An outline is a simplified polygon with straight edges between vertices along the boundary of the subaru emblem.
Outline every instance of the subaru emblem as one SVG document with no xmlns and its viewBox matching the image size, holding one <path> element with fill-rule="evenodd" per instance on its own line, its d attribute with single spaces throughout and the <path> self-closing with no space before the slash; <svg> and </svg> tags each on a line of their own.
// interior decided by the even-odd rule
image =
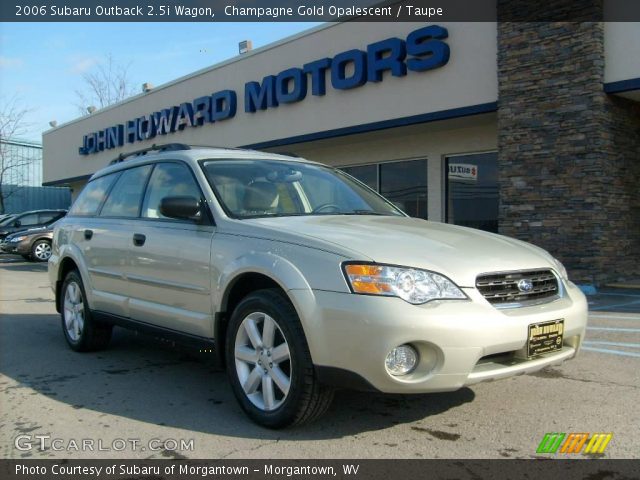
<svg viewBox="0 0 640 480">
<path fill-rule="evenodd" d="M 518 281 L 517 286 L 518 290 L 521 292 L 527 293 L 531 291 L 533 288 L 533 284 L 531 280 L 529 279 L 522 279 Z"/>
</svg>

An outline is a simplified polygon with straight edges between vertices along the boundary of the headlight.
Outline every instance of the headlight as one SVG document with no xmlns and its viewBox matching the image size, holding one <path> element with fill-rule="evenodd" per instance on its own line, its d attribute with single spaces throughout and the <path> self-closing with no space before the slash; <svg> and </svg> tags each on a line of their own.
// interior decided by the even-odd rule
<svg viewBox="0 0 640 480">
<path fill-rule="evenodd" d="M 452 282 L 448 278 L 433 272 L 411 268 L 372 264 L 343 264 L 346 279 L 354 293 L 371 295 L 396 296 L 412 304 L 422 304 L 432 300 L 445 299 L 467 299 L 466 295 Z"/>
<path fill-rule="evenodd" d="M 566 269 L 560 261 L 554 258 L 554 265 L 557 273 L 560 275 L 562 279 L 567 280 L 568 280 L 568 273 Z"/>
<path fill-rule="evenodd" d="M 8 241 L 12 243 L 17 243 L 27 238 L 26 236 L 20 236 L 16 237 L 13 237 Z"/>
</svg>

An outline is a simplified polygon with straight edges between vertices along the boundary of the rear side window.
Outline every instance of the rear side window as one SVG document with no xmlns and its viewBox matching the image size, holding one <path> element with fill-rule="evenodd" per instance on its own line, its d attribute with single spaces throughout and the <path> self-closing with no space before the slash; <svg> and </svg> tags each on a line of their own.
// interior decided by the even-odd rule
<svg viewBox="0 0 640 480">
<path fill-rule="evenodd" d="M 46 213 L 40 213 L 39 216 L 39 223 L 44 224 L 50 223 L 51 222 L 63 216 L 63 212 L 48 212 Z"/>
<path fill-rule="evenodd" d="M 149 218 L 167 218 L 160 213 L 159 208 L 160 202 L 164 197 L 177 196 L 189 196 L 197 198 L 201 198 L 200 190 L 190 170 L 186 165 L 178 163 L 161 163 L 156 165 L 148 185 L 146 194 L 143 205 L 142 216 Z"/>
<path fill-rule="evenodd" d="M 74 203 L 70 211 L 70 215 L 95 215 L 98 209 L 106 196 L 106 193 L 117 176 L 117 174 L 111 174 L 91 181 L 87 184 Z"/>
<path fill-rule="evenodd" d="M 146 180 L 152 168 L 151 164 L 139 167 L 133 168 L 124 171 L 111 190 L 105 203 L 100 213 L 101 216 L 132 217 L 138 217 L 140 205 L 144 191 Z"/>
</svg>

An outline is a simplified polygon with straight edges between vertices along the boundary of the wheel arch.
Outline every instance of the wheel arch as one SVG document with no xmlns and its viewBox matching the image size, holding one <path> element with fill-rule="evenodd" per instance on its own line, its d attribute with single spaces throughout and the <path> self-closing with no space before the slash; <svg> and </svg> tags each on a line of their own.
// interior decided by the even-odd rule
<svg viewBox="0 0 640 480">
<path fill-rule="evenodd" d="M 75 253 L 73 249 L 69 248 L 62 252 L 58 265 L 55 286 L 55 297 L 56 309 L 60 314 L 61 310 L 60 300 L 62 285 L 67 274 L 72 270 L 77 270 L 83 282 L 88 303 L 91 304 L 91 289 L 88 283 L 88 271 L 85 264 L 80 260 L 82 257 Z"/>
<path fill-rule="evenodd" d="M 213 336 L 216 346 L 216 356 L 220 366 L 224 365 L 224 343 L 228 321 L 235 308 L 246 296 L 255 291 L 266 289 L 277 289 L 290 302 L 300 318 L 304 332 L 304 322 L 298 308 L 287 291 L 293 289 L 311 289 L 303 275 L 292 263 L 285 259 L 272 254 L 254 254 L 245 256 L 230 264 L 221 275 L 218 285 L 218 304 L 215 309 L 214 328 Z"/>
<path fill-rule="evenodd" d="M 79 270 L 77 265 L 75 261 L 70 257 L 66 257 L 60 262 L 60 266 L 58 272 L 58 276 L 56 280 L 55 300 L 56 304 L 56 308 L 57 312 L 61 313 L 62 309 L 61 304 L 61 291 L 64 280 L 69 272 L 73 270 Z"/>
</svg>

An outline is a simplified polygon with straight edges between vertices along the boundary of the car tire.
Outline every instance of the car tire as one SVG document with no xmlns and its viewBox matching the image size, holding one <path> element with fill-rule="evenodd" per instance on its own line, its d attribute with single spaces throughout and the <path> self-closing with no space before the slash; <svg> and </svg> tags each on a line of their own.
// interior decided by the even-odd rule
<svg viewBox="0 0 640 480">
<path fill-rule="evenodd" d="M 37 240 L 32 246 L 31 253 L 31 257 L 34 261 L 41 262 L 47 262 L 51 255 L 51 242 L 47 240 Z"/>
<path fill-rule="evenodd" d="M 314 420 L 327 410 L 331 403 L 334 391 L 318 382 L 305 336 L 297 313 L 290 301 L 277 289 L 264 289 L 250 294 L 241 301 L 232 314 L 227 330 L 225 356 L 227 371 L 233 391 L 242 408 L 251 419 L 263 426 L 275 429 L 301 424 Z M 265 329 L 268 324 L 268 332 L 274 332 L 269 336 Z"/>
<path fill-rule="evenodd" d="M 66 340 L 71 349 L 80 352 L 94 351 L 106 348 L 110 342 L 112 331 L 112 325 L 96 322 L 93 318 L 88 303 L 83 283 L 80 275 L 77 270 L 72 270 L 66 275 L 61 291 L 61 319 L 62 329 Z"/>
</svg>

